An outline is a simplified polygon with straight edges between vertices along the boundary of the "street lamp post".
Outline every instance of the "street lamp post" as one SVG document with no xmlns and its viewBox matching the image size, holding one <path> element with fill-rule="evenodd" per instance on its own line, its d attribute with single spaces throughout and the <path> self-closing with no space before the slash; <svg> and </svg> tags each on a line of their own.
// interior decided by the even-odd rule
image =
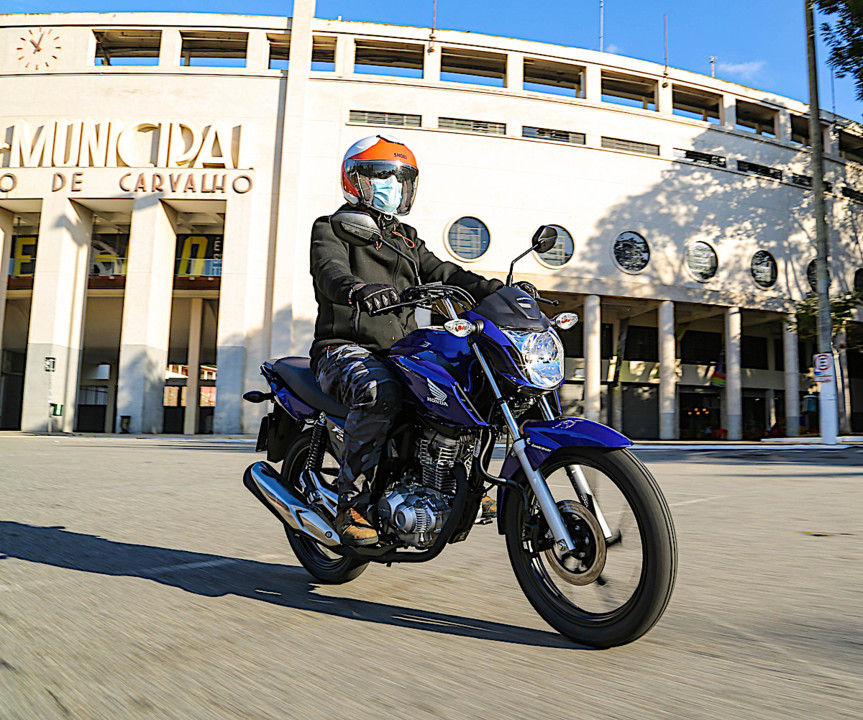
<svg viewBox="0 0 863 720">
<path fill-rule="evenodd" d="M 804 0 L 805 5 L 810 96 L 809 111 L 809 129 L 811 148 L 813 197 L 816 226 L 816 290 L 818 301 L 817 325 L 818 329 L 818 352 L 822 355 L 829 354 L 831 367 L 828 379 L 820 383 L 819 401 L 821 438 L 823 443 L 836 444 L 838 428 L 837 409 L 836 376 L 833 359 L 832 338 L 832 325 L 830 313 L 827 230 L 825 219 L 823 137 L 820 117 L 813 8 L 813 0 Z"/>
</svg>

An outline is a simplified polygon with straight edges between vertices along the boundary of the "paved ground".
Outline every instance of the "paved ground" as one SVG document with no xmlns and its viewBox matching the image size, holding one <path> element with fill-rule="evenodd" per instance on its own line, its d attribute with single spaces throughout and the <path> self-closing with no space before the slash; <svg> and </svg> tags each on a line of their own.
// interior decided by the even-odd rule
<svg viewBox="0 0 863 720">
<path fill-rule="evenodd" d="M 316 586 L 297 564 L 276 522 L 240 484 L 241 470 L 255 458 L 248 444 L 148 440 L 0 436 L 0 719 L 10 720 L 179 718 L 201 720 L 284 718 L 613 718 L 642 720 L 656 718 L 860 718 L 863 705 L 863 519 L 863 450 L 693 451 L 657 448 L 640 451 L 662 485 L 674 513 L 681 552 L 677 590 L 662 622 L 638 643 L 606 651 L 577 649 L 545 626 L 520 593 L 510 570 L 503 542 L 491 527 L 478 527 L 467 543 L 451 547 L 435 562 L 418 566 L 372 567 L 354 583 L 336 588 Z"/>
</svg>

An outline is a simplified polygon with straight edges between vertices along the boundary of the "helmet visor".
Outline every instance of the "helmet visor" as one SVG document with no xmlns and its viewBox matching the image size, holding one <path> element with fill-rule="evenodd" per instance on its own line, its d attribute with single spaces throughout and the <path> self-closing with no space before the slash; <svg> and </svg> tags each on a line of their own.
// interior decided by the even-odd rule
<svg viewBox="0 0 863 720">
<path fill-rule="evenodd" d="M 401 215 L 409 212 L 415 196 L 417 186 L 418 172 L 417 168 L 399 161 L 385 160 L 356 160 L 350 159 L 345 162 L 344 170 L 347 176 L 353 184 L 360 192 L 360 199 L 366 205 L 371 206 L 374 190 L 371 183 L 371 179 L 385 179 L 394 176 L 401 186 L 401 201 L 395 213 Z"/>
</svg>

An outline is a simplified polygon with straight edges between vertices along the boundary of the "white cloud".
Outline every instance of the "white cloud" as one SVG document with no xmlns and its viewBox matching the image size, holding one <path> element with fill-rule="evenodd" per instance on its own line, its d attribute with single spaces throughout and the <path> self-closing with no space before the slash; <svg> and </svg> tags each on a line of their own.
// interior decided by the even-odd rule
<svg viewBox="0 0 863 720">
<path fill-rule="evenodd" d="M 755 79 L 759 74 L 766 64 L 763 60 L 740 63 L 733 63 L 719 62 L 717 68 L 719 73 L 726 75 L 735 76 L 740 79 L 749 81 Z"/>
<path fill-rule="evenodd" d="M 616 54 L 620 54 L 621 49 L 618 45 L 614 44 L 610 44 L 604 47 L 604 52 L 609 53 Z"/>
</svg>

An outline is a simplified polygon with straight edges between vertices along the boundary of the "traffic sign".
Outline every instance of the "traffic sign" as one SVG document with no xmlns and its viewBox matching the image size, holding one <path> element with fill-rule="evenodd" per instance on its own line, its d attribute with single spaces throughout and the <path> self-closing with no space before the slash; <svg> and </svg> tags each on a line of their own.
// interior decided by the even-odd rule
<svg viewBox="0 0 863 720">
<path fill-rule="evenodd" d="M 833 367 L 833 354 L 825 353 L 813 355 L 814 378 L 815 382 L 832 382 L 834 378 Z"/>
</svg>

